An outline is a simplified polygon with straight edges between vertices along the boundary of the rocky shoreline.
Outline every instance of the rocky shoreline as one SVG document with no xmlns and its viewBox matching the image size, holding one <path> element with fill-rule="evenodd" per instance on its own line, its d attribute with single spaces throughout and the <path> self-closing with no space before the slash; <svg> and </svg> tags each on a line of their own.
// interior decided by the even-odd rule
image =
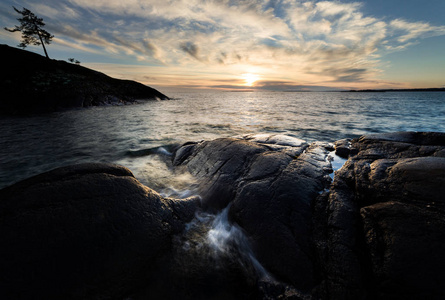
<svg viewBox="0 0 445 300">
<path fill-rule="evenodd" d="M 79 65 L 58 60 L 48 59 L 38 54 L 10 47 L 6 45 L 0 45 L 0 54 L 8 59 L 8 63 L 4 66 L 0 75 L 0 87 L 2 94 L 0 105 L 0 114 L 7 115 L 18 115 L 50 112 L 83 107 L 106 105 L 116 105 L 131 104 L 141 100 L 168 100 L 167 96 L 152 88 L 137 82 L 112 78 L 104 74 Z"/>
<path fill-rule="evenodd" d="M 256 135 L 187 143 L 177 148 L 172 157 L 172 168 L 185 169 L 197 179 L 199 196 L 182 199 L 164 197 L 138 182 L 127 168 L 108 164 L 85 164 L 60 168 L 31 178 L 0 190 L 0 240 L 5 241 L 0 249 L 0 298 L 9 299 L 259 299 L 443 299 L 445 295 L 441 283 L 445 273 L 445 133 L 399 132 L 363 136 L 353 140 L 342 140 L 333 144 L 317 142 L 310 144 L 292 137 L 279 135 Z M 331 181 L 333 151 L 348 160 Z"/>
</svg>

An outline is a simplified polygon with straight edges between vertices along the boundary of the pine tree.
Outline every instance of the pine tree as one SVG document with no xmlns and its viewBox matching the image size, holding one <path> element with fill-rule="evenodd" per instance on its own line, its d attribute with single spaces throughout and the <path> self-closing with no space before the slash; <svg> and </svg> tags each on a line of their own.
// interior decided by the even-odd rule
<svg viewBox="0 0 445 300">
<path fill-rule="evenodd" d="M 54 36 L 49 33 L 43 29 L 44 23 L 42 18 L 38 18 L 34 13 L 24 7 L 23 10 L 18 10 L 17 8 L 13 7 L 16 12 L 22 15 L 22 17 L 17 19 L 20 22 L 20 26 L 15 25 L 15 28 L 10 29 L 6 27 L 4 29 L 8 31 L 13 32 L 20 31 L 22 34 L 22 38 L 21 43 L 17 46 L 25 49 L 27 45 L 42 45 L 45 55 L 49 59 L 46 48 L 45 49 L 45 44 L 49 44 Z"/>
</svg>

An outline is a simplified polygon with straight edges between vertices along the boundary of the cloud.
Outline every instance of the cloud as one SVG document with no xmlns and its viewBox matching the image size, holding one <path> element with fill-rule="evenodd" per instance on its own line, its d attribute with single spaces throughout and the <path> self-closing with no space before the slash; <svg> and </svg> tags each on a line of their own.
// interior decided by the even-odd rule
<svg viewBox="0 0 445 300">
<path fill-rule="evenodd" d="M 199 55 L 199 47 L 195 44 L 192 42 L 183 42 L 185 43 L 181 43 L 179 47 L 180 49 L 194 58 L 198 60 L 201 60 L 198 55 Z"/>
<path fill-rule="evenodd" d="M 343 3 L 331 1 L 322 1 L 315 4 L 315 5 L 320 14 L 324 16 L 339 16 L 344 18 L 346 17 L 347 18 L 358 11 L 362 4 L 360 3 Z"/>
<path fill-rule="evenodd" d="M 327 86 L 311 85 L 305 85 L 297 84 L 291 81 L 259 81 L 255 87 L 256 89 L 272 91 L 292 92 L 311 91 L 334 91 L 340 89 Z"/>
<path fill-rule="evenodd" d="M 394 30 L 398 42 L 403 43 L 414 39 L 430 37 L 434 36 L 445 35 L 445 26 L 433 26 L 428 23 L 420 22 L 408 22 L 401 19 L 397 19 L 390 22 L 389 25 L 392 30 Z"/>
<path fill-rule="evenodd" d="M 34 3 L 32 4 L 31 5 L 31 10 L 34 11 L 38 11 L 40 16 L 48 17 L 53 18 L 74 20 L 80 18 L 80 16 L 79 12 L 71 7 L 64 5 L 62 5 L 55 3 L 57 5 L 48 5 L 41 3 Z"/>
<path fill-rule="evenodd" d="M 133 0 L 69 0 L 61 1 L 49 0 L 44 3 L 36 0 L 28 0 L 30 8 L 43 15 L 48 26 L 61 44 L 97 54 L 109 55 L 118 60 L 121 56 L 127 61 L 163 66 L 167 72 L 174 67 L 176 73 L 185 76 L 191 72 L 210 74 L 234 78 L 244 73 L 258 73 L 271 82 L 298 82 L 297 86 L 304 86 L 310 83 L 372 82 L 380 72 L 382 56 L 389 51 L 400 51 L 414 44 L 423 38 L 445 34 L 445 26 L 433 26 L 424 22 L 414 22 L 398 19 L 388 21 L 364 15 L 362 3 L 346 3 L 337 1 L 249 0 L 151 0 L 147 1 Z"/>
</svg>

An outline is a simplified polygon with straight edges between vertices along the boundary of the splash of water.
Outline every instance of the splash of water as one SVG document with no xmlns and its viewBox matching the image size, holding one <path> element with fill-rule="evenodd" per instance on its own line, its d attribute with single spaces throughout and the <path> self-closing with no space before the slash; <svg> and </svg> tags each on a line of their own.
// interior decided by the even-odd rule
<svg viewBox="0 0 445 300">
<path fill-rule="evenodd" d="M 233 225 L 229 223 L 228 216 L 230 205 L 224 209 L 219 214 L 215 216 L 210 229 L 207 234 L 207 240 L 209 245 L 215 253 L 221 252 L 225 253 L 225 252 L 229 251 L 229 245 L 231 241 L 238 241 L 242 239 L 243 235 L 242 231 L 238 227 Z"/>
<path fill-rule="evenodd" d="M 117 162 L 126 166 L 132 170 L 138 170 L 138 180 L 145 185 L 158 192 L 165 197 L 171 197 L 181 199 L 196 195 L 197 191 L 197 180 L 189 173 L 185 167 L 173 167 L 171 163 L 171 156 L 172 154 L 169 149 L 172 146 L 167 146 L 165 147 L 158 147 L 136 151 L 124 159 Z"/>
<path fill-rule="evenodd" d="M 230 222 L 229 217 L 229 212 L 231 204 L 215 215 L 200 211 L 196 213 L 195 218 L 187 226 L 186 230 L 193 230 L 200 226 L 204 233 L 201 237 L 201 242 L 193 241 L 199 247 L 207 247 L 211 256 L 216 260 L 221 260 L 228 257 L 236 262 L 242 267 L 247 270 L 253 270 L 256 275 L 259 279 L 274 279 L 256 258 L 250 245 L 248 238 L 242 228 L 235 223 Z M 183 247 L 190 248 L 190 241 L 186 241 Z"/>
<path fill-rule="evenodd" d="M 329 160 L 331 164 L 333 171 L 333 172 L 329 174 L 329 175 L 333 181 L 334 180 L 335 172 L 341 169 L 346 162 L 347 160 L 335 154 L 335 150 L 333 151 L 331 151 L 327 157 L 327 160 Z"/>
<path fill-rule="evenodd" d="M 178 239 L 182 254 L 195 263 L 199 260 L 210 267 L 220 268 L 225 266 L 232 269 L 235 264 L 247 274 L 251 274 L 258 279 L 273 279 L 270 275 L 256 258 L 250 245 L 248 238 L 242 228 L 229 220 L 229 212 L 231 205 L 231 204 L 215 215 L 204 211 L 197 211 L 193 220 L 186 225 L 185 232 Z M 140 154 L 144 154 L 144 165 L 143 180 L 149 186 L 159 192 L 162 196 L 183 199 L 197 194 L 197 180 L 184 168 L 172 167 L 169 159 L 171 152 L 163 147 L 157 147 Z M 141 163 L 140 155 L 137 163 Z"/>
</svg>

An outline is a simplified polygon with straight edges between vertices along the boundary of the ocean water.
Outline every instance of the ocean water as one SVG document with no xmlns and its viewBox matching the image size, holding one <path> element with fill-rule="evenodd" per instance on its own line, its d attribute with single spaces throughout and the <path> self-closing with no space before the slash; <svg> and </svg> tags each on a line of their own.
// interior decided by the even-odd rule
<svg viewBox="0 0 445 300">
<path fill-rule="evenodd" d="M 184 93 L 168 94 L 174 100 L 147 102 L 141 104 L 122 106 L 95 107 L 28 117 L 0 117 L 0 188 L 34 175 L 65 165 L 86 162 L 109 162 L 121 164 L 129 168 L 141 182 L 155 189 L 164 191 L 169 184 L 173 190 L 187 191 L 187 187 L 193 184 L 193 179 L 183 174 L 177 176 L 173 184 L 171 170 L 155 155 L 148 155 L 154 147 L 165 154 L 170 151 L 169 145 L 186 142 L 257 133 L 276 133 L 289 135 L 309 141 L 322 141 L 333 142 L 339 139 L 357 137 L 364 134 L 397 131 L 445 131 L 445 92 L 395 92 L 377 93 L 319 92 L 303 93 L 254 92 L 214 92 L 210 93 Z"/>
</svg>

